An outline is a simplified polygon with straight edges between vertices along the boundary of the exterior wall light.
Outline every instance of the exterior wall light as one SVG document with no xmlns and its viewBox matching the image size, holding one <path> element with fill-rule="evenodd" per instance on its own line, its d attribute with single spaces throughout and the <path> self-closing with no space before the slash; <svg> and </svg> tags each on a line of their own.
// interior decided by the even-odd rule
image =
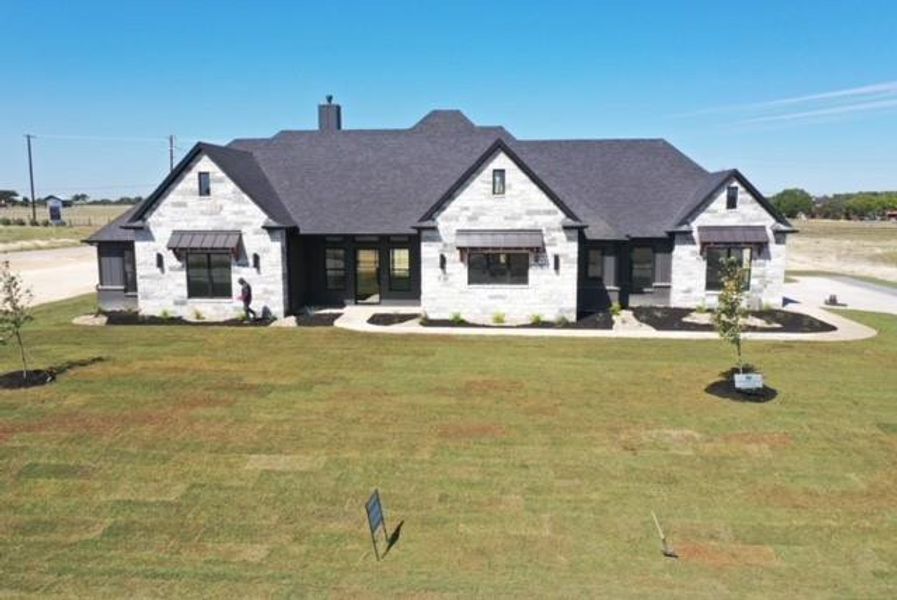
<svg viewBox="0 0 897 600">
<path fill-rule="evenodd" d="M 252 258 L 252 264 L 253 268 L 256 272 L 260 272 L 260 257 L 258 253 L 253 253 Z"/>
<path fill-rule="evenodd" d="M 442 272 L 446 272 L 446 268 L 447 262 L 445 254 L 440 254 L 439 259 L 439 267 Z"/>
<path fill-rule="evenodd" d="M 560 271 L 560 258 L 559 254 L 554 254 L 553 257 L 553 261 L 555 273 Z"/>
<path fill-rule="evenodd" d="M 157 270 L 158 269 L 160 272 L 164 272 L 164 256 L 160 253 L 156 253 L 155 257 Z"/>
</svg>

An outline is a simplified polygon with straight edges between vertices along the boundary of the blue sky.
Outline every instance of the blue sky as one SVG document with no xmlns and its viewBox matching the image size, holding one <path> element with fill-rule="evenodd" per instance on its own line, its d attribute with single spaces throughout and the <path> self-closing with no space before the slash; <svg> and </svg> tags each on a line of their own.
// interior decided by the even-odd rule
<svg viewBox="0 0 897 600">
<path fill-rule="evenodd" d="M 24 132 L 34 133 L 37 194 L 86 192 L 93 197 L 148 194 L 168 170 L 166 135 L 176 134 L 180 156 L 198 139 L 223 143 L 235 137 L 271 135 L 279 130 L 315 127 L 317 103 L 329 92 L 343 105 L 345 127 L 408 127 L 432 108 L 459 108 L 479 124 L 502 124 L 519 138 L 665 137 L 708 169 L 739 167 L 765 194 L 796 185 L 816 193 L 897 188 L 897 5 L 892 2 L 571 2 L 289 2 L 53 2 L 0 0 L 0 19 L 8 33 L 0 57 L 0 73 L 7 89 L 0 101 L 0 187 L 27 191 Z"/>
</svg>

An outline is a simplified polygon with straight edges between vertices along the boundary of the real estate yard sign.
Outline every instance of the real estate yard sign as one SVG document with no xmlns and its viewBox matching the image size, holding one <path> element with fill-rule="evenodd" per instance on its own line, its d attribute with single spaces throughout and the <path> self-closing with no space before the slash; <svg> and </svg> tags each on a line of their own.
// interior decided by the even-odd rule
<svg viewBox="0 0 897 600">
<path fill-rule="evenodd" d="M 388 538 L 382 506 L 379 495 L 379 492 L 376 488 L 365 505 L 370 530 L 375 553 L 378 561 L 380 560 L 380 556 L 376 541 L 376 533 L 378 529 L 382 529 L 385 541 L 388 543 Z"/>
</svg>

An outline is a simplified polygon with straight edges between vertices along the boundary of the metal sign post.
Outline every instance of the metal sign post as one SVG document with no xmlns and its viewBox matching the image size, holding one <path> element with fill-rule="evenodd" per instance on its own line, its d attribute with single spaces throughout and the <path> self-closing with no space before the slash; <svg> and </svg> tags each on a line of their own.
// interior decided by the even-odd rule
<svg viewBox="0 0 897 600">
<path fill-rule="evenodd" d="M 374 551 L 378 561 L 382 560 L 381 559 L 376 541 L 376 533 L 378 528 L 382 528 L 385 541 L 388 545 L 389 541 L 382 506 L 378 491 L 376 488 L 365 505 Z"/>
</svg>

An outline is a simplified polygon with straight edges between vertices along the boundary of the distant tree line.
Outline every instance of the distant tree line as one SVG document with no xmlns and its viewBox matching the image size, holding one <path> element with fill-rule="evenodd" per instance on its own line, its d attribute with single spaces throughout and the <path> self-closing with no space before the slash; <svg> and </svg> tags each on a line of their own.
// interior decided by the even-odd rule
<svg viewBox="0 0 897 600">
<path fill-rule="evenodd" d="M 70 198 L 73 204 L 110 205 L 129 205 L 138 203 L 144 199 L 140 196 L 131 197 L 127 196 L 122 196 L 116 199 L 104 198 L 90 198 L 86 193 L 73 194 Z M 12 206 L 25 205 L 30 206 L 30 199 L 26 196 L 20 196 L 18 192 L 14 190 L 0 190 L 0 205 Z M 40 205 L 46 204 L 46 198 L 38 198 L 35 204 Z"/>
<path fill-rule="evenodd" d="M 773 196 L 770 200 L 776 208 L 788 218 L 794 218 L 802 215 L 809 218 L 862 220 L 877 220 L 885 218 L 888 212 L 897 210 L 897 191 L 863 192 L 836 194 L 829 196 L 814 197 L 805 190 L 798 188 L 789 188 Z"/>
</svg>

